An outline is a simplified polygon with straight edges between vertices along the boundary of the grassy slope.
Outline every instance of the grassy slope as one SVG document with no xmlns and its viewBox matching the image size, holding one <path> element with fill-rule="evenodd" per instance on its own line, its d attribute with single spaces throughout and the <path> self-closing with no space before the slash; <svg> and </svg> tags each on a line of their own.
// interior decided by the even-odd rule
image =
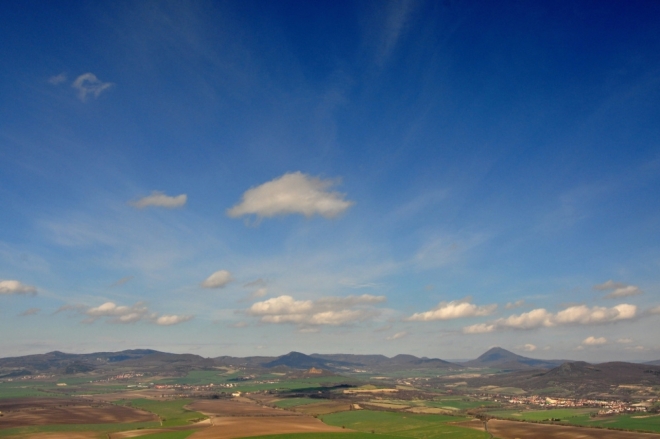
<svg viewBox="0 0 660 439">
<path fill-rule="evenodd" d="M 191 422 L 207 418 L 203 414 L 185 409 L 184 406 L 191 403 L 192 399 L 180 399 L 161 401 L 146 399 L 136 399 L 128 401 L 126 405 L 151 412 L 157 415 L 162 419 L 162 423 L 164 427 L 186 425 Z"/>
<path fill-rule="evenodd" d="M 318 403 L 327 402 L 327 400 L 310 398 L 304 398 L 289 398 L 277 401 L 274 404 L 275 406 L 283 408 L 298 407 L 296 406 Z"/>
</svg>

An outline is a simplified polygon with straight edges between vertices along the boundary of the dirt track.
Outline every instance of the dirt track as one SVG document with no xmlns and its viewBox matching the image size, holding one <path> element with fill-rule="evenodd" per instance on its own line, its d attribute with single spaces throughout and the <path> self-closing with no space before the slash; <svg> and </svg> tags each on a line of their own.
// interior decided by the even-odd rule
<svg viewBox="0 0 660 439">
<path fill-rule="evenodd" d="M 496 437 L 500 439 L 525 439 L 529 438 L 540 439 L 659 439 L 660 435 L 649 433 L 640 433 L 590 428 L 554 425 L 540 424 L 525 422 L 498 420 L 493 419 L 488 421 L 488 431 Z M 472 428 L 483 431 L 483 423 L 480 421 L 474 421 L 456 424 L 458 425 Z"/>
</svg>

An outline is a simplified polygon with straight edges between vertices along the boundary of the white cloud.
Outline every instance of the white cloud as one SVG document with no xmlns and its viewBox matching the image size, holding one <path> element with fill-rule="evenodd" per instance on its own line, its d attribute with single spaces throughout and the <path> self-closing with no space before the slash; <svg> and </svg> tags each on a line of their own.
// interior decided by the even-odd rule
<svg viewBox="0 0 660 439">
<path fill-rule="evenodd" d="M 96 307 L 88 307 L 81 305 L 66 305 L 57 310 L 56 313 L 63 311 L 72 311 L 87 316 L 83 323 L 93 323 L 100 319 L 104 319 L 110 323 L 119 323 L 123 324 L 134 323 L 141 321 L 163 326 L 178 324 L 190 320 L 194 316 L 166 315 L 159 315 L 148 310 L 144 303 L 139 302 L 131 306 L 119 305 L 113 302 L 106 302 L 101 305 Z"/>
<path fill-rule="evenodd" d="M 337 180 L 323 180 L 299 172 L 289 173 L 244 192 L 240 203 L 227 210 L 228 216 L 235 218 L 245 215 L 253 214 L 260 218 L 267 218 L 280 215 L 301 214 L 307 217 L 318 215 L 328 218 L 336 217 L 348 209 L 355 202 L 344 200 L 344 194 L 336 192 L 329 192 L 328 189 L 336 184 Z"/>
<path fill-rule="evenodd" d="M 87 95 L 91 94 L 96 98 L 104 91 L 113 86 L 113 84 L 109 82 L 101 82 L 93 73 L 85 73 L 76 78 L 72 85 L 72 87 L 78 90 L 78 94 L 81 101 L 86 102 Z"/>
<path fill-rule="evenodd" d="M 53 85 L 58 85 L 64 82 L 66 82 L 67 78 L 67 76 L 64 72 L 54 76 L 50 77 L 48 80 L 49 83 Z"/>
<path fill-rule="evenodd" d="M 522 299 L 515 302 L 510 302 L 505 305 L 505 308 L 508 309 L 512 309 L 520 307 L 524 305 L 525 303 L 526 302 Z"/>
<path fill-rule="evenodd" d="M 619 282 L 614 282 L 613 280 L 609 280 L 601 284 L 594 285 L 593 288 L 595 290 L 603 291 L 621 288 L 626 286 L 626 285 Z"/>
<path fill-rule="evenodd" d="M 226 270 L 219 270 L 210 275 L 207 279 L 202 282 L 201 286 L 205 288 L 222 288 L 232 281 L 233 279 L 230 272 Z"/>
<path fill-rule="evenodd" d="M 632 343 L 633 341 L 633 339 L 625 337 L 623 338 L 619 338 L 617 341 L 617 343 L 625 344 Z"/>
<path fill-rule="evenodd" d="M 142 198 L 136 201 L 128 203 L 131 205 L 138 208 L 143 208 L 151 206 L 158 207 L 162 207 L 172 209 L 181 207 L 185 205 L 187 201 L 187 194 L 182 194 L 175 196 L 169 196 L 161 192 L 155 191 L 150 195 Z"/>
<path fill-rule="evenodd" d="M 393 334 L 392 336 L 387 337 L 387 340 L 391 340 L 390 341 L 399 339 L 407 336 L 408 334 L 408 332 L 404 331 Z"/>
<path fill-rule="evenodd" d="M 158 325 L 165 326 L 176 325 L 190 320 L 194 317 L 191 316 L 167 315 L 163 315 L 155 319 L 155 323 Z"/>
<path fill-rule="evenodd" d="M 640 295 L 644 293 L 636 286 L 630 285 L 629 286 L 618 288 L 604 297 L 609 298 L 619 298 Z"/>
<path fill-rule="evenodd" d="M 369 319 L 374 317 L 380 313 L 373 305 L 383 302 L 387 299 L 383 296 L 365 295 L 358 296 L 336 297 L 324 297 L 315 301 L 309 300 L 295 300 L 292 296 L 285 295 L 254 303 L 247 311 L 248 314 L 259 318 L 264 323 L 280 324 L 285 323 L 307 326 L 332 325 L 333 326 L 349 324 Z"/>
<path fill-rule="evenodd" d="M 527 352 L 532 352 L 536 350 L 537 350 L 537 346 L 533 344 L 528 344 L 530 343 L 523 345 L 522 349 Z"/>
<path fill-rule="evenodd" d="M 607 343 L 607 339 L 603 337 L 595 338 L 597 337 L 590 336 L 583 340 L 582 344 L 592 346 L 603 345 Z"/>
<path fill-rule="evenodd" d="M 0 295 L 36 295 L 37 291 L 36 287 L 29 285 L 24 284 L 19 281 L 15 280 L 0 280 Z"/>
<path fill-rule="evenodd" d="M 639 295 L 643 294 L 643 291 L 639 289 L 639 287 L 632 285 L 628 285 L 618 282 L 614 282 L 613 280 L 609 280 L 601 284 L 596 285 L 592 288 L 595 290 L 602 291 L 612 291 L 604 297 L 607 298 L 619 298 L 632 296 Z"/>
<path fill-rule="evenodd" d="M 267 289 L 265 288 L 259 288 L 251 293 L 249 297 L 250 299 L 254 299 L 261 298 L 267 295 Z"/>
<path fill-rule="evenodd" d="M 409 321 L 421 321 L 444 320 L 477 316 L 484 316 L 492 314 L 497 308 L 496 304 L 480 306 L 470 303 L 471 298 L 467 298 L 449 302 L 442 302 L 435 308 L 429 311 L 414 314 L 406 319 Z"/>
<path fill-rule="evenodd" d="M 571 306 L 554 314 L 542 308 L 532 310 L 528 312 L 499 319 L 491 323 L 474 325 L 463 328 L 463 332 L 467 334 L 473 334 L 491 332 L 501 329 L 519 329 L 523 330 L 566 325 L 587 325 L 604 324 L 633 319 L 637 313 L 637 306 L 628 304 L 621 304 L 610 308 L 595 306 L 591 308 L 584 305 Z"/>
</svg>

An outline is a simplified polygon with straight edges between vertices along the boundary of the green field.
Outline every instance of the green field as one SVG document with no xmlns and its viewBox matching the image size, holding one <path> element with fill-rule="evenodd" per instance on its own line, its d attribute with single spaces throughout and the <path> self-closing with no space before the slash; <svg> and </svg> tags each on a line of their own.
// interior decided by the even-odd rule
<svg viewBox="0 0 660 439">
<path fill-rule="evenodd" d="M 328 400 L 309 398 L 288 398 L 281 400 L 275 402 L 274 405 L 281 408 L 288 408 L 302 405 L 323 402 Z"/>
<path fill-rule="evenodd" d="M 122 401 L 121 404 L 148 411 L 157 415 L 161 418 L 163 427 L 186 425 L 193 422 L 207 418 L 203 414 L 185 409 L 184 406 L 193 402 L 189 399 L 179 399 L 163 401 L 159 401 L 146 399 L 135 399 L 127 401 Z"/>
<path fill-rule="evenodd" d="M 453 425 L 449 423 L 464 421 L 468 418 L 438 415 L 420 415 L 405 413 L 379 411 L 359 410 L 331 414 L 318 417 L 330 425 L 343 427 L 361 432 L 398 437 L 422 439 L 484 439 L 490 437 L 487 433 Z"/>
<path fill-rule="evenodd" d="M 634 414 L 623 414 L 619 415 L 591 417 L 589 413 L 598 412 L 596 408 L 583 408 L 578 409 L 559 409 L 523 411 L 517 410 L 489 411 L 488 414 L 495 417 L 515 420 L 539 422 L 551 419 L 559 419 L 561 423 L 584 426 L 608 428 L 645 431 L 660 433 L 660 415 L 648 415 L 644 413 Z"/>
<path fill-rule="evenodd" d="M 462 397 L 456 397 L 452 396 L 448 397 L 437 398 L 432 401 L 425 401 L 424 406 L 431 407 L 445 408 L 447 407 L 462 410 L 484 407 L 496 407 L 500 405 L 498 402 L 475 400 Z"/>
</svg>

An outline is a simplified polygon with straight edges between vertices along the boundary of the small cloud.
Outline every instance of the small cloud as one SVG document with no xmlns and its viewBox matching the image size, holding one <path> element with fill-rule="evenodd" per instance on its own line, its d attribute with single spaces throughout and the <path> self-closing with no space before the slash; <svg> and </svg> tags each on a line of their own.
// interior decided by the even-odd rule
<svg viewBox="0 0 660 439">
<path fill-rule="evenodd" d="M 641 345 L 636 345 L 638 346 L 626 347 L 626 350 L 637 352 L 645 351 L 648 349 Z"/>
<path fill-rule="evenodd" d="M 131 205 L 138 208 L 143 208 L 151 206 L 156 207 L 161 207 L 170 209 L 182 207 L 187 203 L 187 194 L 181 194 L 177 196 L 169 196 L 161 192 L 155 191 L 150 195 L 142 198 L 136 201 L 128 203 Z"/>
<path fill-rule="evenodd" d="M 629 338 L 619 338 L 617 341 L 617 343 L 626 344 L 632 343 L 633 341 L 633 339 Z"/>
<path fill-rule="evenodd" d="M 526 344 L 522 347 L 522 351 L 523 350 L 527 352 L 532 352 L 536 350 L 537 350 L 537 346 L 533 344 Z"/>
<path fill-rule="evenodd" d="M 227 210 L 227 215 L 233 218 L 254 214 L 258 219 L 293 214 L 301 214 L 307 217 L 318 215 L 328 218 L 333 218 L 341 214 L 354 204 L 354 202 L 344 200 L 344 194 L 336 192 L 328 192 L 329 188 L 337 184 L 338 180 L 323 180 L 299 172 L 289 173 L 244 192 L 240 203 Z"/>
<path fill-rule="evenodd" d="M 120 279 L 119 279 L 110 285 L 111 289 L 113 287 L 117 287 L 125 284 L 130 281 L 135 277 L 133 276 L 127 276 Z"/>
<path fill-rule="evenodd" d="M 96 98 L 104 91 L 113 86 L 113 84 L 109 82 L 101 82 L 93 73 L 86 73 L 81 75 L 73 82 L 72 87 L 78 90 L 78 95 L 81 101 L 85 102 L 88 95 L 92 95 Z"/>
<path fill-rule="evenodd" d="M 245 288 L 249 288 L 247 289 L 255 288 L 264 287 L 268 284 L 267 283 L 264 279 L 260 278 L 253 281 L 247 283 L 242 286 Z"/>
<path fill-rule="evenodd" d="M 582 344 L 587 345 L 594 346 L 603 345 L 607 343 L 607 339 L 603 337 L 595 338 L 597 337 L 590 336 L 583 340 Z"/>
<path fill-rule="evenodd" d="M 326 325 L 336 326 L 350 324 L 370 319 L 381 313 L 373 305 L 386 301 L 385 297 L 365 294 L 360 296 L 332 297 L 324 297 L 315 301 L 309 300 L 295 300 L 292 296 L 285 295 L 254 303 L 247 311 L 247 314 L 260 318 L 260 322 L 278 324 L 295 324 L 302 328 Z"/>
<path fill-rule="evenodd" d="M 651 308 L 646 311 L 647 314 L 654 315 L 660 315 L 660 306 L 656 306 L 656 307 Z"/>
<path fill-rule="evenodd" d="M 19 316 L 29 316 L 38 314 L 40 312 L 40 308 L 30 308 L 26 310 L 19 314 Z"/>
<path fill-rule="evenodd" d="M 165 315 L 155 318 L 155 324 L 162 326 L 169 326 L 179 324 L 191 320 L 194 316 Z"/>
<path fill-rule="evenodd" d="M 248 326 L 248 323 L 243 321 L 239 321 L 239 322 L 234 323 L 230 325 L 230 327 L 237 328 L 243 328 Z"/>
<path fill-rule="evenodd" d="M 205 288 L 222 288 L 224 287 L 233 280 L 230 272 L 226 270 L 219 270 L 210 275 L 204 282 L 200 285 Z"/>
<path fill-rule="evenodd" d="M 476 334 L 489 333 L 493 332 L 498 328 L 493 324 L 485 324 L 476 324 L 468 326 L 463 328 L 463 333 L 468 334 Z"/>
<path fill-rule="evenodd" d="M 37 291 L 36 287 L 29 285 L 24 284 L 19 281 L 15 280 L 0 280 L 0 295 L 36 295 Z"/>
<path fill-rule="evenodd" d="M 626 285 L 619 282 L 614 282 L 613 280 L 609 280 L 601 284 L 594 285 L 593 288 L 595 290 L 603 291 L 621 288 L 625 287 Z"/>
<path fill-rule="evenodd" d="M 58 75 L 50 77 L 48 80 L 49 83 L 53 85 L 58 85 L 64 82 L 66 82 L 67 78 L 67 75 L 63 72 Z"/>
<path fill-rule="evenodd" d="M 512 309 L 522 307 L 525 303 L 525 301 L 523 300 L 519 300 L 515 302 L 510 302 L 505 305 L 505 309 Z"/>
<path fill-rule="evenodd" d="M 644 293 L 636 286 L 629 285 L 625 287 L 615 289 L 614 291 L 606 295 L 605 298 L 619 298 L 640 295 Z"/>
<path fill-rule="evenodd" d="M 470 297 L 459 300 L 448 302 L 442 302 L 435 308 L 429 311 L 414 314 L 406 319 L 408 321 L 421 321 L 444 320 L 477 316 L 484 316 L 492 314 L 497 308 L 496 304 L 480 306 L 471 303 Z"/>
<path fill-rule="evenodd" d="M 404 331 L 396 333 L 395 334 L 386 338 L 386 339 L 390 341 L 399 339 L 407 336 L 408 334 L 408 332 Z"/>
<path fill-rule="evenodd" d="M 618 282 L 614 282 L 613 280 L 609 280 L 601 284 L 596 285 L 592 288 L 595 290 L 602 291 L 612 291 L 604 297 L 607 298 L 619 298 L 632 296 L 639 295 L 643 294 L 643 291 L 639 289 L 639 287 L 632 285 L 628 285 Z"/>
<path fill-rule="evenodd" d="M 320 328 L 316 327 L 301 327 L 296 330 L 300 333 L 316 333 L 320 332 Z"/>
<path fill-rule="evenodd" d="M 260 288 L 254 291 L 249 295 L 249 299 L 254 299 L 261 298 L 267 295 L 267 289 L 265 288 Z"/>
</svg>

